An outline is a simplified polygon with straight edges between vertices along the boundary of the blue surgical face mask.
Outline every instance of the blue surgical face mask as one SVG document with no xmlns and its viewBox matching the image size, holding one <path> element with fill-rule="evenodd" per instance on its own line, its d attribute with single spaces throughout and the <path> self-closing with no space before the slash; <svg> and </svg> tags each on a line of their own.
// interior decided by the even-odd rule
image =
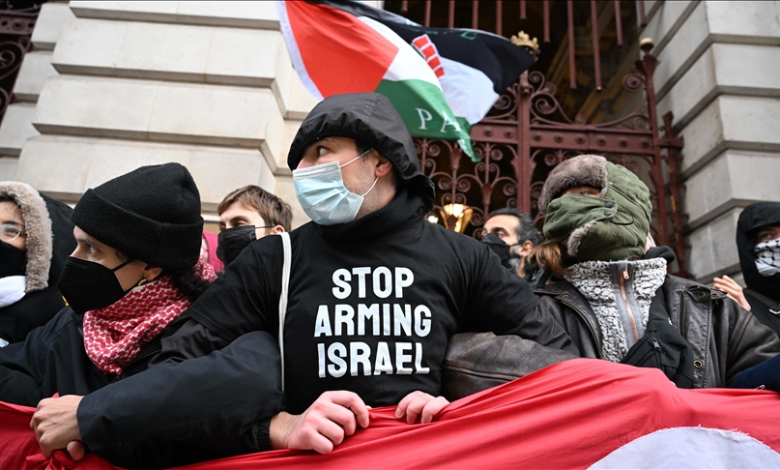
<svg viewBox="0 0 780 470">
<path fill-rule="evenodd" d="M 333 162 L 293 171 L 293 177 L 296 196 L 304 211 L 315 223 L 322 225 L 335 225 L 354 221 L 366 195 L 373 189 L 379 179 L 377 178 L 367 192 L 361 195 L 354 194 L 344 186 L 341 169 L 367 154 L 367 151 L 343 165 Z"/>
</svg>

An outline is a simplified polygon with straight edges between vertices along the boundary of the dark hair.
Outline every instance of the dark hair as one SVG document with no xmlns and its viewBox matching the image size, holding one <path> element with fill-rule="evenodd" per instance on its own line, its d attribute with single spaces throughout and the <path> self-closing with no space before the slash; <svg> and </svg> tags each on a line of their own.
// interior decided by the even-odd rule
<svg viewBox="0 0 780 470">
<path fill-rule="evenodd" d="M 358 154 L 361 155 L 367 152 L 373 148 L 373 147 L 369 146 L 362 142 L 356 140 L 355 143 Z"/>
<path fill-rule="evenodd" d="M 534 225 L 533 220 L 529 215 L 515 208 L 507 207 L 499 209 L 491 214 L 490 215 L 491 218 L 499 215 L 507 215 L 512 216 L 518 219 L 518 223 L 515 228 L 515 230 L 518 235 L 518 243 L 523 243 L 530 240 L 535 247 L 542 241 L 541 236 Z"/>
<path fill-rule="evenodd" d="M 244 187 L 237 189 L 227 195 L 219 205 L 217 211 L 219 215 L 226 211 L 229 206 L 236 202 L 240 203 L 246 207 L 255 211 L 262 217 L 266 224 L 274 226 L 281 225 L 287 233 L 291 230 L 292 214 L 291 206 L 275 195 L 255 185 L 249 185 Z"/>
<path fill-rule="evenodd" d="M 198 270 L 195 265 L 189 268 L 179 269 L 164 269 L 159 277 L 170 276 L 172 283 L 176 289 L 186 296 L 193 302 L 204 293 L 212 282 L 201 278 Z M 123 262 L 128 261 L 129 257 L 120 251 L 115 249 L 116 256 Z"/>
<path fill-rule="evenodd" d="M 208 288 L 212 282 L 201 278 L 199 271 L 195 266 L 188 269 L 170 270 L 164 270 L 161 276 L 170 275 L 172 284 L 181 292 L 188 297 L 193 302 L 199 298 Z"/>
</svg>

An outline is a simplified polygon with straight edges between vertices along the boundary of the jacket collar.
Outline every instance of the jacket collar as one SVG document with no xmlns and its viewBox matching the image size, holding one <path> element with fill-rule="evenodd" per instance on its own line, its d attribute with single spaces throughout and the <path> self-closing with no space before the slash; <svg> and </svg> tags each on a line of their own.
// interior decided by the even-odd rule
<svg viewBox="0 0 780 470">
<path fill-rule="evenodd" d="M 533 289 L 537 295 L 548 295 L 554 297 L 558 302 L 575 311 L 590 330 L 595 337 L 594 339 L 597 345 L 597 350 L 600 352 L 603 339 L 598 321 L 596 316 L 587 300 L 572 284 L 565 280 L 559 280 L 553 284 L 549 284 L 539 287 L 538 286 Z"/>
</svg>

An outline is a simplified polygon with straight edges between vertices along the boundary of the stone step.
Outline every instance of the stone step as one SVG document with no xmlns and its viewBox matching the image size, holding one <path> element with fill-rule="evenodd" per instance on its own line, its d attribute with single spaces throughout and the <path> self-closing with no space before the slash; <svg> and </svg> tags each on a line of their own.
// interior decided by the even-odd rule
<svg viewBox="0 0 780 470">
<path fill-rule="evenodd" d="M 0 181 L 8 181 L 15 180 L 16 169 L 18 162 L 18 157 L 0 157 Z"/>
<path fill-rule="evenodd" d="M 44 50 L 53 51 L 60 35 L 60 31 L 65 23 L 70 20 L 76 19 L 68 4 L 48 2 L 42 5 L 31 39 L 32 43 L 36 50 Z"/>
<path fill-rule="evenodd" d="M 201 25 L 279 30 L 279 22 L 275 2 L 269 1 L 163 1 L 71 1 L 70 6 L 74 14 L 80 18 L 94 18 L 103 19 Z"/>
<path fill-rule="evenodd" d="M 79 19 L 65 25 L 52 59 L 53 67 L 62 74 L 93 75 L 184 82 L 270 88 L 274 93 L 283 116 L 301 119 L 316 103 L 316 99 L 305 89 L 293 69 L 282 34 L 278 31 L 147 23 L 138 22 Z"/>
<path fill-rule="evenodd" d="M 39 98 L 33 124 L 41 134 L 58 134 L 127 139 L 145 141 L 157 141 L 255 148 L 261 151 L 274 172 L 280 159 L 284 130 L 284 121 L 277 107 L 274 95 L 271 89 L 189 84 L 142 80 L 59 75 L 48 80 Z"/>
<path fill-rule="evenodd" d="M 14 95 L 19 101 L 30 102 L 36 102 L 46 80 L 50 77 L 58 74 L 51 64 L 52 56 L 52 52 L 48 51 L 32 51 L 25 55 L 16 80 L 13 90 Z"/>
<path fill-rule="evenodd" d="M 17 162 L 16 179 L 30 184 L 35 188 L 66 202 L 76 202 L 86 190 L 142 166 L 173 162 L 181 163 L 189 169 L 198 187 L 204 212 L 215 212 L 218 204 L 230 192 L 245 185 L 254 184 L 272 192 L 276 190 L 276 179 L 261 153 L 253 149 L 154 143 L 109 139 L 47 135 L 28 139 Z"/>
<path fill-rule="evenodd" d="M 39 132 L 33 127 L 32 122 L 35 112 L 35 105 L 31 103 L 15 103 L 8 106 L 0 124 L 0 156 L 5 157 L 18 157 L 25 142 L 29 137 L 38 136 Z"/>
</svg>

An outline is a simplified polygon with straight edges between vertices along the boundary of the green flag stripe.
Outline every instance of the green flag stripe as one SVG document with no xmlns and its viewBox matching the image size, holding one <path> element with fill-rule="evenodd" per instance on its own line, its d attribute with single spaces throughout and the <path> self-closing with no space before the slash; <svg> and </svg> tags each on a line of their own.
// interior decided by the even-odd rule
<svg viewBox="0 0 780 470">
<path fill-rule="evenodd" d="M 412 135 L 429 138 L 436 138 L 448 140 L 456 140 L 464 152 L 474 161 L 479 161 L 473 151 L 469 134 L 470 126 L 465 118 L 454 116 L 440 88 L 426 81 L 413 79 L 409 80 L 397 81 L 383 79 L 375 91 L 389 98 L 404 121 Z"/>
</svg>

